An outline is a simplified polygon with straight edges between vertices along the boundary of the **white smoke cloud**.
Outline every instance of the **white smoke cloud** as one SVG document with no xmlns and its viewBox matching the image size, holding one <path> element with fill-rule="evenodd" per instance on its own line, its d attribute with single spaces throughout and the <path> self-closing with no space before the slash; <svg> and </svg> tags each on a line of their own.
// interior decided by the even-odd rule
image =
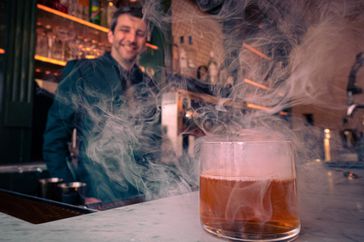
<svg viewBox="0 0 364 242">
<path fill-rule="evenodd" d="M 348 73 L 357 53 L 364 50 L 364 19 L 363 2 L 358 0 L 343 1 L 221 1 L 223 7 L 213 17 L 226 31 L 224 36 L 225 58 L 224 65 L 219 68 L 228 74 L 235 75 L 235 82 L 228 97 L 237 103 L 250 102 L 270 107 L 268 112 L 245 110 L 219 105 L 207 105 L 196 108 L 194 122 L 205 134 L 224 135 L 241 134 L 242 129 L 274 130 L 291 139 L 301 160 L 314 157 L 320 153 L 320 146 L 315 145 L 321 138 L 318 130 L 309 130 L 306 126 L 292 131 L 290 123 L 274 114 L 295 105 L 306 104 L 314 104 L 330 108 L 344 108 L 346 103 L 345 88 Z M 189 191 L 198 184 L 198 162 L 192 157 L 176 157 L 173 151 L 169 152 L 169 162 L 163 163 L 144 157 L 145 164 L 141 164 L 135 160 L 134 152 L 151 153 L 158 152 L 148 145 L 155 138 L 161 138 L 159 132 L 149 128 L 158 123 L 161 110 L 159 108 L 161 96 L 173 87 L 188 87 L 188 80 L 175 79 L 172 75 L 171 86 L 159 86 L 159 93 L 155 94 L 145 86 L 135 88 L 144 88 L 144 93 L 148 93 L 147 100 L 137 97 L 131 106 L 124 102 L 119 110 L 110 110 L 110 97 L 104 97 L 97 93 L 89 93 L 96 101 L 94 106 L 82 106 L 96 125 L 84 136 L 87 141 L 87 156 L 104 171 L 110 179 L 117 183 L 124 189 L 129 182 L 145 193 L 149 199 Z M 168 34 L 168 25 L 178 23 L 188 23 L 202 21 L 203 17 L 193 16 L 188 13 L 175 20 L 170 9 L 164 10 L 158 1 L 145 1 L 144 8 L 145 18 L 165 34 L 166 45 L 173 44 Z M 262 90 L 250 87 L 242 81 L 246 78 L 268 85 L 269 90 Z M 244 43 L 255 47 L 268 55 L 273 61 L 255 56 L 249 49 L 244 47 Z M 209 30 L 200 29 L 200 34 L 210 36 Z M 256 10 L 247 15 L 246 9 L 252 9 L 252 4 Z M 78 97 L 73 97 L 76 106 L 80 105 Z M 160 84 L 165 82 L 160 80 L 154 80 Z M 221 90 L 214 90 L 219 96 Z M 101 184 L 100 189 L 108 189 Z M 170 71 L 161 69 L 162 73 Z M 98 171 L 94 170 L 95 176 Z"/>
</svg>

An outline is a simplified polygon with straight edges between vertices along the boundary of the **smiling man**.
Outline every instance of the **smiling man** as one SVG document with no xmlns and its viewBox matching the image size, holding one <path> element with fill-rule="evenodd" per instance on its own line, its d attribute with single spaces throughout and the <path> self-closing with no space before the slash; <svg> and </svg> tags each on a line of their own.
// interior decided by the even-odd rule
<svg viewBox="0 0 364 242">
<path fill-rule="evenodd" d="M 47 125 L 44 137 L 43 156 L 51 176 L 61 178 L 68 182 L 79 181 L 87 183 L 87 196 L 96 198 L 105 202 L 139 197 L 145 193 L 143 175 L 148 169 L 148 164 L 158 159 L 160 150 L 160 116 L 158 111 L 159 103 L 157 99 L 157 87 L 153 81 L 140 70 L 136 63 L 138 56 L 144 51 L 148 32 L 148 23 L 144 20 L 141 8 L 125 7 L 115 11 L 108 35 L 108 39 L 111 45 L 111 52 L 107 52 L 102 56 L 93 60 L 78 60 L 68 62 L 63 72 L 63 78 L 58 88 L 54 102 L 49 111 Z M 78 147 L 79 152 L 77 162 L 69 163 L 70 157 L 69 143 L 74 129 L 77 129 Z"/>
<path fill-rule="evenodd" d="M 111 49 L 111 55 L 124 69 L 129 70 L 133 66 L 139 54 L 143 52 L 145 47 L 147 32 L 147 24 L 137 13 L 133 15 L 129 14 L 122 14 L 112 20 L 111 29 L 108 34 L 108 39 L 112 46 Z"/>
</svg>

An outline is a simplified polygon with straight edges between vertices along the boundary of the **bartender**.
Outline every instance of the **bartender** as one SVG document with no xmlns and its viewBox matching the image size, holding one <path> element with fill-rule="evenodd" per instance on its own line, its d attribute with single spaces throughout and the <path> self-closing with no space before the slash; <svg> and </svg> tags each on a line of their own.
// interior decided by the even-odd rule
<svg viewBox="0 0 364 242">
<path fill-rule="evenodd" d="M 142 72 L 136 63 L 138 56 L 144 51 L 148 32 L 148 24 L 143 15 L 142 7 L 122 7 L 114 13 L 107 40 L 111 43 L 111 52 L 107 52 L 101 57 L 91 60 L 80 60 L 68 62 L 63 72 L 63 79 L 58 88 L 54 102 L 49 111 L 46 129 L 44 137 L 43 156 L 51 176 L 62 178 L 67 182 L 79 181 L 87 183 L 87 197 L 95 198 L 104 202 L 128 199 L 143 196 L 147 189 L 143 177 L 148 171 L 149 164 L 159 159 L 160 151 L 160 119 L 157 86 L 149 77 Z M 70 156 L 68 146 L 73 128 L 77 130 L 79 149 L 77 167 L 68 162 Z"/>
</svg>

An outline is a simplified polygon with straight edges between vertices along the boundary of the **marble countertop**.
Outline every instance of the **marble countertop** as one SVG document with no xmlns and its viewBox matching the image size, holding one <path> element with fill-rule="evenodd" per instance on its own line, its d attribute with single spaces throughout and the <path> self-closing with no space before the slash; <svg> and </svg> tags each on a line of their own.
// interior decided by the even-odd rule
<svg viewBox="0 0 364 242">
<path fill-rule="evenodd" d="M 202 229 L 199 219 L 198 203 L 198 191 L 185 194 L 113 209 L 37 225 L 28 223 L 0 212 L 0 241 L 122 241 L 152 241 L 211 242 L 225 241 L 209 234 Z M 321 165 L 313 163 L 307 166 L 303 166 L 298 175 L 298 180 L 300 199 L 302 231 L 296 241 L 301 242 L 308 241 L 313 242 L 360 241 L 364 241 L 364 170 L 351 170 L 360 177 L 356 179 L 349 179 L 345 169 L 326 169 Z"/>
</svg>

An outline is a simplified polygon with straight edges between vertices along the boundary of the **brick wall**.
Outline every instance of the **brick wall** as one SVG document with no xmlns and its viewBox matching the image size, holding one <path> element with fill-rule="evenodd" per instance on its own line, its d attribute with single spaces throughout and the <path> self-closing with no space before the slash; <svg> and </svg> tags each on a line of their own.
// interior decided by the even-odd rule
<svg viewBox="0 0 364 242">
<path fill-rule="evenodd" d="M 179 50 L 181 49 L 180 38 L 182 35 L 184 39 L 184 48 L 188 49 L 188 39 L 190 35 L 192 38 L 192 50 L 187 50 L 193 53 L 193 60 L 194 68 L 190 68 L 190 74 L 194 76 L 196 69 L 199 65 L 207 65 L 209 61 L 211 52 L 214 52 L 214 58 L 218 63 L 222 63 L 224 53 L 222 27 L 214 17 L 214 16 L 204 13 L 190 0 L 172 0 L 172 33 L 174 46 L 173 55 L 173 68 L 175 72 L 179 72 L 178 66 Z"/>
</svg>

